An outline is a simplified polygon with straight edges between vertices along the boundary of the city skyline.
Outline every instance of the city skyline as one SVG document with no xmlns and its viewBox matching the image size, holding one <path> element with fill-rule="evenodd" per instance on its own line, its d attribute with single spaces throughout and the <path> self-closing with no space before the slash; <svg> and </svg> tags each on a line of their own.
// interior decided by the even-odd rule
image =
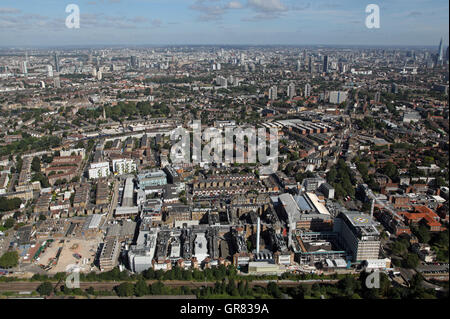
<svg viewBox="0 0 450 319">
<path fill-rule="evenodd" d="M 325 45 L 396 46 L 436 46 L 442 36 L 444 48 L 448 45 L 448 2 L 439 0 L 427 1 L 420 0 L 412 1 L 378 1 L 380 12 L 380 28 L 368 29 L 365 25 L 367 3 L 355 3 L 355 1 L 321 1 L 265 0 L 174 0 L 170 1 L 154 0 L 122 0 L 72 1 L 80 7 L 80 29 L 68 29 L 64 24 L 69 13 L 64 12 L 66 7 L 70 2 L 64 3 L 52 0 L 40 1 L 39 4 L 22 1 L 4 0 L 0 6 L 0 25 L 2 29 L 0 36 L 3 47 L 87 46 L 96 45 Z"/>
</svg>

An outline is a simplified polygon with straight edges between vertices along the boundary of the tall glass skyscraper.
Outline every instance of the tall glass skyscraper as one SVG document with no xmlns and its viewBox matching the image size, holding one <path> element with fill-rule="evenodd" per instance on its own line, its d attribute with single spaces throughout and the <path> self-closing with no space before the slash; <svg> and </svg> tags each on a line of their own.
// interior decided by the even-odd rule
<svg viewBox="0 0 450 319">
<path fill-rule="evenodd" d="M 323 70 L 323 72 L 327 73 L 328 71 L 328 57 L 326 54 L 324 57 Z"/>
<path fill-rule="evenodd" d="M 443 39 L 441 36 L 441 38 L 438 50 L 438 62 L 441 62 L 443 59 Z"/>
</svg>

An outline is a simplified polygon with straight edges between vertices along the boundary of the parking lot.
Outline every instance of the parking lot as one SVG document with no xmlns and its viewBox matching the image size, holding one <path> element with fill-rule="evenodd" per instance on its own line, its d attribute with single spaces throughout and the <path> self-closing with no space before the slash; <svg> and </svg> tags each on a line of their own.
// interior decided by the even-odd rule
<svg viewBox="0 0 450 319">
<path fill-rule="evenodd" d="M 426 263 L 419 265 L 417 268 L 418 271 L 425 274 L 448 274 L 449 272 L 449 264 L 447 263 L 431 263 L 425 264 Z"/>
</svg>

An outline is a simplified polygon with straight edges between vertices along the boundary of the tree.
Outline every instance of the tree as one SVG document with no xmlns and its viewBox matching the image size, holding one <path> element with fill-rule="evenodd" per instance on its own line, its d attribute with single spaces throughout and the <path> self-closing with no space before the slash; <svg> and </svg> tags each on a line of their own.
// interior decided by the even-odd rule
<svg viewBox="0 0 450 319">
<path fill-rule="evenodd" d="M 281 291 L 278 286 L 275 282 L 269 282 L 269 284 L 267 286 L 267 290 L 270 295 L 277 299 L 280 299 L 281 297 Z"/>
<path fill-rule="evenodd" d="M 78 183 L 80 181 L 80 177 L 78 176 L 76 176 L 72 178 L 70 182 L 73 183 Z"/>
<path fill-rule="evenodd" d="M 17 198 L 7 199 L 3 197 L 1 198 L 0 199 L 0 211 L 10 211 L 19 208 L 22 202 L 23 201 L 19 198 Z"/>
<path fill-rule="evenodd" d="M 154 295 L 161 295 L 163 291 L 164 287 L 164 284 L 160 281 L 158 281 L 150 286 L 149 292 Z"/>
<path fill-rule="evenodd" d="M 290 160 L 292 161 L 296 161 L 300 158 L 298 152 L 292 152 L 289 157 Z"/>
<path fill-rule="evenodd" d="M 409 253 L 411 254 L 408 254 L 405 260 L 404 266 L 407 268 L 416 268 L 419 264 L 419 257 L 416 255 L 418 254 Z"/>
<path fill-rule="evenodd" d="M 41 162 L 39 158 L 40 157 L 34 156 L 31 165 L 31 169 L 35 172 L 40 172 L 41 166 Z"/>
<path fill-rule="evenodd" d="M 75 144 L 75 148 L 84 148 L 84 142 L 82 141 L 78 141 L 76 145 Z"/>
<path fill-rule="evenodd" d="M 431 237 L 430 233 L 428 229 L 425 225 L 420 225 L 416 232 L 416 234 L 418 238 L 421 243 L 427 243 L 430 241 Z"/>
<path fill-rule="evenodd" d="M 122 283 L 114 288 L 118 296 L 121 297 L 128 297 L 133 295 L 134 293 L 134 286 L 132 283 L 127 282 L 123 283 Z"/>
<path fill-rule="evenodd" d="M 234 279 L 229 279 L 228 284 L 226 290 L 229 295 L 232 295 L 235 289 L 236 289 L 236 285 L 235 284 Z"/>
<path fill-rule="evenodd" d="M 241 297 L 246 295 L 246 293 L 244 283 L 243 281 L 239 281 L 238 286 L 239 297 L 240 295 Z"/>
<path fill-rule="evenodd" d="M 13 218 L 8 218 L 5 222 L 3 226 L 4 228 L 9 229 L 13 227 L 15 223 L 15 219 Z"/>
<path fill-rule="evenodd" d="M 188 281 L 192 280 L 192 272 L 189 270 L 183 270 L 182 275 L 182 279 Z"/>
<path fill-rule="evenodd" d="M 34 182 L 34 181 L 38 181 L 40 182 L 42 187 L 45 188 L 52 186 L 49 183 L 47 176 L 46 176 L 40 172 L 38 172 L 34 174 L 33 173 L 31 181 Z"/>
<path fill-rule="evenodd" d="M 406 248 L 402 242 L 403 241 L 398 241 L 394 242 L 391 249 L 392 249 L 392 253 L 398 256 L 403 256 L 407 251 L 407 246 Z"/>
<path fill-rule="evenodd" d="M 382 173 L 388 176 L 391 180 L 396 181 L 398 180 L 398 171 L 396 165 L 390 162 L 388 162 L 381 170 Z"/>
<path fill-rule="evenodd" d="M 41 296 L 50 296 L 53 291 L 53 287 L 51 283 L 47 281 L 38 286 L 36 290 Z"/>
<path fill-rule="evenodd" d="M 11 252 L 7 252 L 3 254 L 0 258 L 0 267 L 3 268 L 9 268 L 16 267 L 18 264 L 19 257 L 17 251 L 13 251 Z"/>
<path fill-rule="evenodd" d="M 86 293 L 90 295 L 94 295 L 95 291 L 93 287 L 91 285 L 90 287 L 86 289 Z"/>
<path fill-rule="evenodd" d="M 145 270 L 143 273 L 144 278 L 147 279 L 154 279 L 155 277 L 155 270 L 154 272 L 153 268 L 148 268 L 150 269 Z"/>
<path fill-rule="evenodd" d="M 149 289 L 144 279 L 141 278 L 141 279 L 136 282 L 134 289 L 135 295 L 139 297 L 147 295 L 149 293 Z"/>
<path fill-rule="evenodd" d="M 359 287 L 358 286 L 359 282 L 352 276 L 350 275 L 346 275 L 345 277 L 338 282 L 338 288 L 342 290 L 346 296 L 352 296 Z"/>
</svg>

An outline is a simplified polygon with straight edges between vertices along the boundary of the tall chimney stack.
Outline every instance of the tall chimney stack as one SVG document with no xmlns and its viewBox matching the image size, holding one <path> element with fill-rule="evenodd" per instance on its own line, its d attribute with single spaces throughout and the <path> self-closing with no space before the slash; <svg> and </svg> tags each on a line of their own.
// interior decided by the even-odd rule
<svg viewBox="0 0 450 319">
<path fill-rule="evenodd" d="M 260 218 L 259 216 L 257 219 L 257 230 L 256 247 L 256 252 L 259 253 L 260 251 L 260 229 L 261 225 Z"/>
</svg>

